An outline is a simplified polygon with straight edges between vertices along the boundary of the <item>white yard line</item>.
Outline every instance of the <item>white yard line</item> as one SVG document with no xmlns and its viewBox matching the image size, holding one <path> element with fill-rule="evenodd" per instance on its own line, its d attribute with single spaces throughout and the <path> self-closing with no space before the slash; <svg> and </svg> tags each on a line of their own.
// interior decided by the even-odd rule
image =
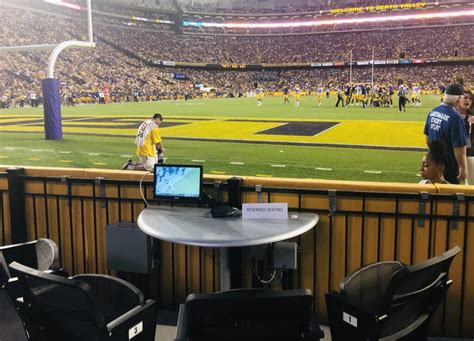
<svg viewBox="0 0 474 341">
<path fill-rule="evenodd" d="M 383 172 L 381 171 L 376 171 L 368 170 L 364 170 L 364 173 L 373 174 L 380 174 Z"/>
</svg>

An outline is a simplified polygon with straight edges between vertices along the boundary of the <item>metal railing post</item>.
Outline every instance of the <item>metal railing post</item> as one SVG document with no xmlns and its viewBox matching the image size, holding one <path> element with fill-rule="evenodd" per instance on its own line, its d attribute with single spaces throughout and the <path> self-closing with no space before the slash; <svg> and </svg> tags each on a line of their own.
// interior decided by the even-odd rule
<svg viewBox="0 0 474 341">
<path fill-rule="evenodd" d="M 25 182 L 22 177 L 25 173 L 25 168 L 7 168 L 8 189 L 11 230 L 11 240 L 13 244 L 18 243 L 27 242 L 26 216 L 25 191 Z"/>
</svg>

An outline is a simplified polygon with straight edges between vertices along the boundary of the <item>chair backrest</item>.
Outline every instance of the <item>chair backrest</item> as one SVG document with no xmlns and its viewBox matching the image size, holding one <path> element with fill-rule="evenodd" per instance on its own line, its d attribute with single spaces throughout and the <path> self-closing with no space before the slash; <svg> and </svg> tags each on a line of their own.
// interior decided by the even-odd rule
<svg viewBox="0 0 474 341">
<path fill-rule="evenodd" d="M 26 266 L 40 270 L 56 269 L 59 268 L 59 253 L 57 245 L 51 239 L 38 239 L 38 240 L 0 247 L 0 285 L 6 283 L 10 277 L 14 277 L 8 267 L 9 264 L 15 261 Z"/>
<path fill-rule="evenodd" d="M 381 313 L 385 313 L 389 316 L 382 331 L 382 336 L 391 334 L 403 326 L 407 326 L 421 320 L 426 326 L 432 315 L 442 301 L 450 284 L 448 277 L 449 268 L 454 258 L 462 249 L 456 246 L 441 255 L 429 259 L 421 263 L 413 265 L 407 266 L 393 275 L 389 284 Z M 422 321 L 419 317 L 424 314 L 427 317 Z"/>
<path fill-rule="evenodd" d="M 187 325 L 186 329 L 187 339 L 191 341 L 204 340 L 208 341 L 215 340 L 302 340 L 319 339 L 319 332 L 317 338 L 311 338 L 311 322 L 313 315 L 314 299 L 310 291 L 305 289 L 282 291 L 275 291 L 263 289 L 240 289 L 211 294 L 192 294 L 187 297 L 185 306 Z"/>
<path fill-rule="evenodd" d="M 394 295 L 404 295 L 404 294 L 416 292 L 425 288 L 436 281 L 439 276 L 443 273 L 448 274 L 450 266 L 454 258 L 461 250 L 457 245 L 451 249 L 443 253 L 442 255 L 431 258 L 421 263 L 408 266 L 405 268 L 405 272 L 394 277 L 395 280 L 393 290 Z"/>
<path fill-rule="evenodd" d="M 372 311 L 379 311 L 384 301 L 388 287 L 393 275 L 400 270 L 404 268 L 403 264 L 397 261 L 386 261 L 384 262 L 372 263 L 354 271 L 346 277 L 340 285 L 340 292 L 352 300 Z"/>
<path fill-rule="evenodd" d="M 103 315 L 97 312 L 94 302 L 94 294 L 92 289 L 87 283 L 42 272 L 15 262 L 8 265 L 17 275 L 23 288 L 23 298 L 30 324 L 25 326 L 30 334 L 34 334 L 39 340 L 98 340 L 95 330 L 104 324 Z"/>
</svg>

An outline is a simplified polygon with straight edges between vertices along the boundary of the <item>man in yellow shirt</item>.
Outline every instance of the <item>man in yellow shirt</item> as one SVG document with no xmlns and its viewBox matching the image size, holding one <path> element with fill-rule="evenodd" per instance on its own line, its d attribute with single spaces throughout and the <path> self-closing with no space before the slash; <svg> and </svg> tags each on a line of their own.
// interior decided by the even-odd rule
<svg viewBox="0 0 474 341">
<path fill-rule="evenodd" d="M 148 119 L 143 122 L 138 129 L 137 135 L 134 143 L 137 145 L 137 154 L 141 163 L 143 163 L 145 169 L 149 171 L 153 170 L 155 164 L 158 163 L 158 158 L 160 153 L 164 153 L 165 149 L 159 132 L 159 127 L 163 119 L 161 114 L 157 113 L 150 119 Z"/>
</svg>

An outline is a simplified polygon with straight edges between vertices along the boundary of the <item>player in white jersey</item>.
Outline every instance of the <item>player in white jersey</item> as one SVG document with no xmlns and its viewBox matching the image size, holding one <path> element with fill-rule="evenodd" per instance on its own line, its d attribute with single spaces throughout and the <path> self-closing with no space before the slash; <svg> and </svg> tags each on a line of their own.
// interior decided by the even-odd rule
<svg viewBox="0 0 474 341">
<path fill-rule="evenodd" d="M 295 106 L 298 107 L 300 106 L 300 102 L 301 90 L 299 86 L 300 85 L 296 85 L 294 90 L 295 102 Z"/>
<path fill-rule="evenodd" d="M 264 92 L 262 87 L 258 87 L 256 90 L 257 105 L 260 106 L 263 104 L 263 98 Z"/>
<path fill-rule="evenodd" d="M 421 93 L 421 88 L 419 84 L 417 83 L 415 83 L 412 88 L 412 104 L 415 106 L 420 106 L 421 104 L 421 99 L 420 101 Z"/>
<path fill-rule="evenodd" d="M 323 84 L 319 84 L 317 90 L 317 94 L 318 106 L 321 106 L 322 101 L 325 96 L 325 86 L 324 88 Z"/>
</svg>

